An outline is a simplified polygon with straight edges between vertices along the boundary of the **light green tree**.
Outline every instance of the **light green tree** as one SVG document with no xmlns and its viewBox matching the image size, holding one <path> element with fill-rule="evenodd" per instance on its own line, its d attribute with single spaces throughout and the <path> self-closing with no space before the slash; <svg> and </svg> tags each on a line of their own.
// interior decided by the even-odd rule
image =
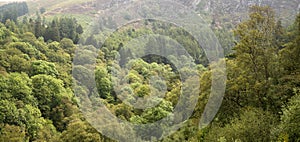
<svg viewBox="0 0 300 142">
<path fill-rule="evenodd" d="M 281 117 L 281 122 L 275 131 L 275 136 L 277 136 L 279 141 L 300 141 L 300 123 L 299 125 L 300 117 L 300 93 L 299 89 L 297 89 L 294 90 L 296 95 L 292 97 L 288 103 L 287 108 L 286 106 L 283 110 L 283 113 Z"/>
<path fill-rule="evenodd" d="M 19 126 L 4 124 L 0 124 L 1 131 L 0 132 L 0 142 L 17 142 L 26 141 L 25 133 L 25 129 Z"/>
</svg>

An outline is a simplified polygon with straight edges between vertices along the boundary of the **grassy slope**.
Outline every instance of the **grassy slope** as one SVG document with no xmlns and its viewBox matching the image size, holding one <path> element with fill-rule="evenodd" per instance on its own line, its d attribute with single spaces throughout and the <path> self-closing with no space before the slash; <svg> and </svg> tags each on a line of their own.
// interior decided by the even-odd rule
<svg viewBox="0 0 300 142">
<path fill-rule="evenodd" d="M 62 8 L 69 7 L 74 5 L 83 3 L 92 1 L 94 0 L 45 0 L 47 1 L 43 0 L 29 0 L 28 3 L 29 8 L 31 13 L 35 13 L 38 9 L 42 7 L 46 8 L 47 11 L 51 11 L 56 9 L 58 8 Z"/>
<path fill-rule="evenodd" d="M 27 3 L 28 3 L 29 11 L 31 16 L 35 16 L 36 11 L 40 11 L 38 10 L 43 7 L 46 9 L 46 13 L 42 16 L 45 16 L 48 21 L 49 19 L 49 21 L 56 17 L 61 17 L 65 16 L 68 17 L 72 17 L 76 18 L 81 25 L 85 28 L 86 26 L 87 28 L 89 24 L 92 20 L 93 18 L 90 14 L 86 14 L 90 12 L 89 11 L 81 12 L 76 13 L 76 14 L 69 12 L 68 11 L 63 13 L 58 11 L 58 9 L 65 9 L 70 8 L 76 5 L 84 4 L 84 3 L 93 1 L 95 0 L 28 0 Z M 56 13 L 54 14 L 48 14 L 50 13 Z"/>
</svg>

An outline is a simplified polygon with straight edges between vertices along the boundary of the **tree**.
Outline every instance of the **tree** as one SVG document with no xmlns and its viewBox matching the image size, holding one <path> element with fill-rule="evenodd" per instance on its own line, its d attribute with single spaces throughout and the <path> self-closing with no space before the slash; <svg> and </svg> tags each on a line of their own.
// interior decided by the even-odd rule
<svg viewBox="0 0 300 142">
<path fill-rule="evenodd" d="M 60 43 L 60 47 L 66 52 L 71 55 L 74 54 L 75 48 L 75 46 L 72 40 L 70 39 L 65 38 L 61 40 Z"/>
<path fill-rule="evenodd" d="M 239 40 L 238 44 L 234 47 L 236 59 L 235 60 L 238 66 L 242 69 L 243 73 L 240 75 L 244 78 L 248 78 L 244 84 L 239 85 L 246 86 L 250 87 L 246 90 L 239 90 L 245 92 L 252 99 L 247 103 L 257 106 L 261 107 L 265 109 L 272 109 L 275 111 L 279 109 L 281 104 L 276 104 L 280 98 L 280 96 L 276 96 L 270 93 L 272 88 L 272 84 L 277 82 L 280 76 L 279 65 L 277 61 L 277 53 L 278 47 L 276 46 L 275 25 L 275 21 L 274 14 L 273 10 L 269 7 L 264 7 L 254 6 L 250 8 L 250 19 L 238 25 L 237 29 L 234 31 Z"/>
<path fill-rule="evenodd" d="M 278 20 L 275 27 L 275 33 L 274 33 L 276 41 L 276 45 L 280 48 L 282 48 L 285 41 L 286 32 L 282 24 L 281 20 Z"/>
<path fill-rule="evenodd" d="M 11 20 L 17 22 L 17 15 L 16 11 L 5 11 L 3 15 L 2 16 L 2 23 L 4 23 L 8 20 Z"/>
<path fill-rule="evenodd" d="M 275 26 L 274 13 L 270 7 L 264 7 L 252 6 L 250 12 L 251 12 L 250 16 L 250 20 L 247 21 L 240 24 L 235 31 L 235 35 L 238 37 L 240 42 L 236 45 L 235 50 L 237 57 L 237 61 L 240 66 L 251 73 L 255 80 L 268 80 L 271 75 L 270 67 L 267 65 L 274 61 L 274 48 L 275 50 L 274 42 L 275 38 L 273 34 L 275 31 Z"/>
<path fill-rule="evenodd" d="M 33 61 L 31 64 L 30 76 L 34 76 L 36 75 L 43 74 L 48 75 L 53 77 L 57 77 L 59 74 L 54 63 L 52 63 L 45 61 L 40 60 L 36 61 Z"/>
<path fill-rule="evenodd" d="M 16 73 L 11 73 L 8 77 L 6 82 L 8 87 L 9 93 L 11 93 L 13 98 L 20 100 L 27 104 L 31 104 L 34 105 L 35 101 L 35 100 L 31 94 L 32 92 L 31 80 L 28 76 L 27 74 L 23 73 L 22 74 Z"/>
<path fill-rule="evenodd" d="M 10 20 L 9 18 L 8 20 L 6 20 L 5 24 L 7 28 L 11 30 L 11 31 L 15 33 L 19 33 L 19 28 L 18 30 L 17 26 L 15 22 Z"/>
<path fill-rule="evenodd" d="M 6 69 L 9 71 L 14 72 L 27 72 L 29 70 L 29 66 L 28 61 L 26 58 L 26 55 L 22 54 L 24 55 L 20 54 L 22 55 L 15 55 L 8 57 L 8 62 L 10 65 L 10 67 Z"/>
<path fill-rule="evenodd" d="M 201 142 L 203 141 L 201 137 L 199 137 L 199 133 L 198 126 L 196 122 L 199 122 L 194 119 L 188 119 L 186 123 L 182 124 L 185 125 L 179 129 L 173 134 L 169 136 L 164 138 L 162 141 L 162 142 L 166 142 L 183 141 L 196 141 Z"/>
<path fill-rule="evenodd" d="M 9 44 L 8 47 L 11 48 L 15 48 L 23 52 L 23 53 L 28 55 L 29 57 L 37 59 L 44 59 L 44 58 L 43 54 L 30 44 L 25 42 L 13 42 Z"/>
<path fill-rule="evenodd" d="M 96 39 L 94 35 L 92 35 L 88 37 L 87 38 L 85 42 L 85 45 L 93 45 L 94 47 L 98 47 L 99 45 L 98 46 L 98 41 Z"/>
<path fill-rule="evenodd" d="M 34 142 L 46 142 L 44 141 L 51 142 L 58 142 L 62 141 L 60 139 L 60 134 L 61 133 L 57 132 L 56 127 L 53 126 L 52 121 L 48 120 L 44 120 L 46 121 L 43 121 L 42 125 L 36 135 L 35 138 Z"/>
<path fill-rule="evenodd" d="M 18 118 L 18 116 L 19 114 L 16 106 L 15 103 L 11 102 L 7 100 L 1 100 L 0 103 L 0 123 L 15 125 L 20 125 L 21 123 Z"/>
<path fill-rule="evenodd" d="M 35 22 L 34 32 L 36 37 L 37 37 L 37 38 L 42 36 L 43 34 L 43 26 L 41 17 L 37 12 L 37 18 Z"/>
<path fill-rule="evenodd" d="M 65 130 L 67 126 L 70 121 L 68 118 L 72 116 L 77 110 L 76 105 L 67 97 L 62 97 L 60 100 L 56 101 L 55 107 L 52 110 L 51 115 L 51 119 L 53 122 L 53 124 L 58 131 L 61 132 Z"/>
<path fill-rule="evenodd" d="M 82 34 L 83 32 L 83 27 L 80 25 L 78 25 L 76 29 L 76 31 L 78 34 Z"/>
<path fill-rule="evenodd" d="M 57 20 L 53 20 L 51 24 L 51 26 L 46 29 L 45 37 L 45 41 L 50 41 L 48 40 L 57 41 L 59 42 L 60 40 L 61 39 L 58 25 Z"/>
<path fill-rule="evenodd" d="M 9 30 L 1 23 L 0 24 L 0 34 L 1 32 L 0 41 L 2 45 L 3 43 L 3 45 L 8 42 L 11 41 L 12 36 L 13 38 L 13 33 Z"/>
<path fill-rule="evenodd" d="M 81 120 L 78 118 L 74 118 L 69 125 L 68 124 L 67 130 L 62 133 L 61 139 L 66 142 L 72 142 L 80 140 L 80 141 L 84 142 L 101 141 L 102 141 L 101 135 L 93 128 L 85 122 Z"/>
<path fill-rule="evenodd" d="M 34 34 L 30 32 L 25 32 L 27 33 L 23 33 L 21 39 L 22 37 L 22 41 L 25 42 L 27 42 L 31 44 L 35 44 L 34 43 L 37 39 Z"/>
<path fill-rule="evenodd" d="M 37 133 L 41 130 L 41 126 L 42 127 L 44 123 L 43 124 L 44 119 L 42 118 L 41 117 L 41 113 L 39 109 L 38 108 L 31 105 L 26 104 L 18 109 L 19 115 L 18 117 L 22 123 L 22 125 L 25 125 L 26 131 L 26 135 L 29 139 L 29 141 L 32 141 L 36 139 L 36 137 Z"/>
<path fill-rule="evenodd" d="M 279 79 L 280 85 L 277 91 L 281 94 L 285 94 L 288 98 L 294 95 L 294 93 L 293 89 L 299 86 L 300 84 L 300 79 L 299 81 L 300 73 L 299 75 L 300 67 L 300 14 L 299 14 L 296 19 L 294 25 L 293 23 L 292 28 L 290 32 L 290 38 L 288 43 L 284 44 L 285 47 L 279 52 L 280 58 L 280 64 L 283 69 L 283 73 L 284 75 Z"/>
<path fill-rule="evenodd" d="M 49 118 L 51 118 L 51 110 L 57 106 L 57 100 L 58 102 L 61 98 L 62 93 L 66 92 L 65 91 L 63 85 L 63 81 L 62 81 L 51 76 L 42 74 L 43 75 L 37 75 L 32 77 L 33 93 L 34 97 L 36 97 L 38 101 L 38 105 L 44 117 Z"/>
<path fill-rule="evenodd" d="M 104 65 L 104 67 L 98 67 L 96 70 L 95 75 L 96 83 L 98 91 L 99 94 L 101 98 L 106 99 L 113 97 L 111 96 L 112 94 L 111 95 L 112 87 L 112 83 L 107 70 Z"/>
<path fill-rule="evenodd" d="M 74 43 L 78 43 L 79 39 L 79 35 L 84 31 L 81 30 L 82 28 L 77 22 L 75 18 L 67 18 L 66 17 L 58 19 L 59 22 L 58 23 L 61 39 L 66 38 L 71 39 Z"/>
<path fill-rule="evenodd" d="M 231 122 L 223 127 L 217 123 L 213 124 L 213 125 L 209 131 L 209 132 L 205 138 L 205 141 L 217 141 L 223 139 L 223 140 L 234 141 L 271 141 L 271 131 L 274 126 L 274 122 L 276 122 L 276 120 L 273 115 L 269 112 L 264 111 L 260 109 L 250 108 L 245 108 L 242 112 L 240 116 L 235 118 L 231 120 Z"/>
<path fill-rule="evenodd" d="M 300 94 L 299 90 L 295 89 L 295 93 L 296 95 L 292 97 L 288 103 L 287 107 L 283 108 L 283 113 L 281 117 L 281 122 L 276 131 L 277 133 L 278 139 L 282 141 L 282 140 L 287 141 L 300 141 L 300 123 L 299 125 L 300 117 Z"/>
<path fill-rule="evenodd" d="M 0 124 L 0 142 L 17 142 L 24 141 L 26 140 L 25 135 L 25 129 L 19 126 L 12 125 L 6 124 Z"/>
</svg>

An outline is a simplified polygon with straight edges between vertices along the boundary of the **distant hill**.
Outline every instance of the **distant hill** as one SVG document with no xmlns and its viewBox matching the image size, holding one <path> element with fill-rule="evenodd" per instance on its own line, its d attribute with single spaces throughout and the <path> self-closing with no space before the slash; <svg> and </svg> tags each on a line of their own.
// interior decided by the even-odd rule
<svg viewBox="0 0 300 142">
<path fill-rule="evenodd" d="M 92 9 L 88 7 L 92 7 L 92 6 L 90 2 L 94 0 L 46 0 L 48 1 L 42 0 L 28 0 L 27 2 L 29 6 L 31 14 L 32 13 L 36 13 L 34 12 L 39 11 L 40 8 L 45 8 L 46 10 L 46 15 L 61 14 L 74 13 L 74 12 L 78 13 L 83 12 L 87 12 L 87 10 L 91 10 Z M 87 9 L 88 8 L 90 9 Z"/>
<path fill-rule="evenodd" d="M 252 5 L 268 5 L 272 7 L 275 11 L 278 19 L 281 19 L 283 24 L 287 25 L 295 19 L 295 15 L 299 12 L 300 6 L 300 0 L 173 0 L 183 4 L 190 7 L 195 10 L 205 18 L 207 22 L 215 22 L 220 27 L 228 27 L 228 25 L 235 25 L 249 17 L 248 16 L 248 8 Z M 83 26 L 88 25 L 94 16 L 100 11 L 106 10 L 117 4 L 130 2 L 138 0 L 27 0 L 30 15 L 35 15 L 36 11 L 44 10 L 42 15 L 46 17 L 52 17 L 65 15 L 66 16 L 71 16 L 76 17 Z"/>
<path fill-rule="evenodd" d="M 299 12 L 300 8 L 300 1 L 298 0 L 195 0 L 193 1 L 198 1 L 197 10 L 201 13 L 207 13 L 211 15 L 214 20 L 224 21 L 225 20 L 235 23 L 239 22 L 247 18 L 249 6 L 256 5 L 265 6 L 267 5 L 271 7 L 275 10 L 277 18 L 283 20 L 284 23 L 290 23 L 290 21 L 295 19 L 296 14 Z M 189 1 L 191 0 L 187 0 L 185 1 Z"/>
</svg>

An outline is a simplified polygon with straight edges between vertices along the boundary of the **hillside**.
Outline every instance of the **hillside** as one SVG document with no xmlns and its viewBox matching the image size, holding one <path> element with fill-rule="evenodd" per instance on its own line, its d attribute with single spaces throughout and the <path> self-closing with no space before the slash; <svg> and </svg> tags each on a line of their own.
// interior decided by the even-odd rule
<svg viewBox="0 0 300 142">
<path fill-rule="evenodd" d="M 207 22 L 213 22 L 218 24 L 217 27 L 221 27 L 226 29 L 230 29 L 239 23 L 247 19 L 248 19 L 249 7 L 253 5 L 258 5 L 262 6 L 267 5 L 274 9 L 276 14 L 276 18 L 282 20 L 283 25 L 288 25 L 294 20 L 296 15 L 299 11 L 300 7 L 300 1 L 296 0 L 283 1 L 281 0 L 176 0 L 179 2 L 187 6 L 190 6 L 205 18 Z M 35 12 L 42 8 L 45 8 L 45 12 L 43 15 L 46 17 L 52 17 L 61 15 L 74 16 L 79 20 L 81 24 L 86 25 L 91 22 L 90 20 L 100 11 L 106 10 L 119 3 L 124 3 L 129 2 L 135 0 L 63 0 L 47 0 L 47 2 L 40 0 L 28 0 L 28 4 L 29 8 L 31 14 L 35 14 Z"/>
<path fill-rule="evenodd" d="M 242 21 L 248 18 L 248 10 L 251 5 L 269 5 L 275 10 L 277 19 L 281 19 L 285 25 L 289 25 L 294 19 L 300 8 L 300 1 L 296 0 L 283 1 L 281 0 L 174 0 L 191 7 L 195 10 L 200 14 L 205 17 L 208 22 L 216 22 L 223 26 L 230 24 L 236 25 Z M 135 0 L 47 0 L 47 3 L 43 0 L 27 0 L 29 11 L 31 15 L 35 15 L 36 11 L 40 11 L 41 8 L 45 8 L 45 13 L 43 13 L 43 16 L 48 17 L 52 17 L 61 15 L 70 16 L 70 15 L 74 16 L 80 20 L 85 22 L 89 23 L 90 18 L 94 17 L 97 12 L 99 11 L 108 9 L 114 5 L 120 3 L 124 3 Z M 6 4 L 8 2 L 0 2 L 0 5 Z"/>
<path fill-rule="evenodd" d="M 134 141 L 183 142 L 228 142 L 269 141 L 288 142 L 300 141 L 300 4 L 299 0 L 280 1 L 275 0 L 128 0 L 27 0 L 27 2 L 11 3 L 0 6 L 0 142 L 128 142 Z M 174 1 L 187 6 L 187 10 L 179 5 L 173 5 Z M 191 15 L 189 10 L 196 10 Z"/>
<path fill-rule="evenodd" d="M 295 19 L 296 14 L 299 12 L 300 8 L 300 1 L 296 0 L 287 0 L 289 1 L 283 0 L 230 0 L 200 0 L 198 4 L 197 10 L 201 13 L 206 13 L 211 15 L 216 20 L 224 20 L 229 22 L 230 20 L 233 22 L 239 22 L 248 18 L 248 11 L 250 6 L 254 5 L 265 6 L 269 6 L 273 9 L 275 10 L 276 16 L 277 18 L 283 20 L 284 24 L 290 23 L 290 21 Z"/>
<path fill-rule="evenodd" d="M 56 14 L 63 13 L 69 13 L 65 11 L 60 11 L 58 10 L 61 9 L 68 9 L 72 7 L 75 7 L 79 5 L 85 4 L 93 0 L 63 0 L 65 1 L 59 0 L 47 0 L 47 2 L 46 2 L 42 0 L 28 0 L 28 3 L 31 13 L 34 13 L 42 7 L 46 9 L 46 12 L 52 13 L 50 12 L 58 11 Z"/>
</svg>

